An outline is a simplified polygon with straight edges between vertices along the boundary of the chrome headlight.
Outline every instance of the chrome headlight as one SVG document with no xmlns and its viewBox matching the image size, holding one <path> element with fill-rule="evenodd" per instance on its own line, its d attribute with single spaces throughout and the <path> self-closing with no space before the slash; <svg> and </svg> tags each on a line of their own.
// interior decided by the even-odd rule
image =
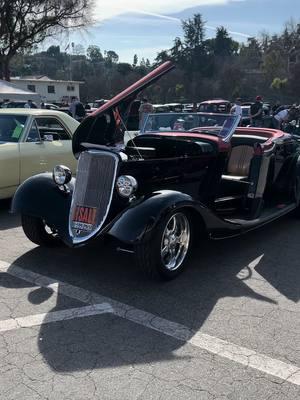
<svg viewBox="0 0 300 400">
<path fill-rule="evenodd" d="M 123 176 L 119 176 L 116 183 L 116 187 L 118 192 L 120 196 L 129 198 L 137 189 L 138 185 L 136 180 L 134 177 L 126 175 L 121 175 Z"/>
<path fill-rule="evenodd" d="M 68 167 L 61 165 L 57 165 L 59 166 L 55 166 L 53 170 L 53 179 L 56 184 L 60 186 L 62 186 L 70 182 L 72 175 L 71 171 Z"/>
</svg>

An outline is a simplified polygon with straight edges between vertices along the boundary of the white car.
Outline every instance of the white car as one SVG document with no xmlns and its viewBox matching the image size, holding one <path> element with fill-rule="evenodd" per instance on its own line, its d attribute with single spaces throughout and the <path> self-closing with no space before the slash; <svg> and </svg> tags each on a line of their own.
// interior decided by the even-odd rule
<svg viewBox="0 0 300 400">
<path fill-rule="evenodd" d="M 79 124 L 76 120 L 63 112 L 43 109 L 0 109 L 0 199 L 3 199 L 12 197 L 18 186 L 25 180 L 31 176 L 42 172 L 51 171 L 55 165 L 60 164 L 70 165 L 75 174 L 77 162 L 72 152 L 72 136 Z"/>
</svg>

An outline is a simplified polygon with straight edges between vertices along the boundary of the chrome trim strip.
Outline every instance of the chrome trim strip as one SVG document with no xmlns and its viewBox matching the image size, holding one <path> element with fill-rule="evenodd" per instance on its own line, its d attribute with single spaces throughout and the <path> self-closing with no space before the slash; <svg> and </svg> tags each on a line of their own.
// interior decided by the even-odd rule
<svg viewBox="0 0 300 400">
<path fill-rule="evenodd" d="M 131 254 L 135 254 L 135 251 L 126 249 L 119 247 L 117 249 L 118 252 L 122 252 Z"/>
<path fill-rule="evenodd" d="M 72 240 L 72 243 L 76 245 L 76 244 L 80 244 L 85 242 L 89 240 L 98 234 L 102 227 L 107 217 L 111 205 L 113 194 L 115 187 L 116 177 L 119 163 L 119 159 L 118 155 L 111 152 L 100 151 L 94 150 L 89 150 L 85 152 L 87 152 L 90 154 L 105 155 L 106 157 L 109 152 L 109 156 L 115 158 L 115 166 L 114 171 L 113 182 L 111 190 L 110 197 L 106 212 L 101 222 L 93 232 L 86 236 L 81 238 L 75 237 L 74 237 L 71 226 L 72 219 L 72 215 L 71 210 L 73 210 L 74 200 L 74 193 L 76 189 L 76 182 L 75 185 L 69 215 L 69 234 Z M 79 161 L 78 164 L 76 175 L 77 175 L 79 165 Z"/>
</svg>

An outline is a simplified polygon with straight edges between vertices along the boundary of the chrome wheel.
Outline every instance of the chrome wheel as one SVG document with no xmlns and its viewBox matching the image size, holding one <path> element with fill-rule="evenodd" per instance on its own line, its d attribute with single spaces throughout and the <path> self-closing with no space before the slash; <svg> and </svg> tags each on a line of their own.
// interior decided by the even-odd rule
<svg viewBox="0 0 300 400">
<path fill-rule="evenodd" d="M 190 240 L 190 226 L 189 221 L 187 217 L 184 213 L 177 213 L 172 215 L 168 221 L 164 230 L 161 243 L 161 258 L 162 262 L 166 269 L 170 271 L 175 271 L 180 267 L 184 260 L 187 254 L 189 248 Z"/>
</svg>

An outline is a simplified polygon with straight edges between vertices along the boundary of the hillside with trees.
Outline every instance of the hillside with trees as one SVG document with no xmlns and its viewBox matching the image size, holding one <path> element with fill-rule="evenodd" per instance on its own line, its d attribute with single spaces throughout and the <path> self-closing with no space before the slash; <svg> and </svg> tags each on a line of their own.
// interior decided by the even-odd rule
<svg viewBox="0 0 300 400">
<path fill-rule="evenodd" d="M 292 22 L 286 24 L 281 33 L 272 36 L 265 33 L 259 37 L 250 38 L 244 43 L 238 43 L 232 39 L 225 27 L 218 27 L 214 38 L 205 38 L 205 23 L 199 13 L 190 18 L 182 22 L 182 37 L 175 38 L 171 48 L 160 52 L 152 64 L 148 60 L 140 59 L 133 54 L 132 63 L 120 62 L 118 54 L 112 50 L 103 50 L 98 46 L 92 45 L 85 48 L 80 44 L 74 45 L 67 51 L 53 45 L 43 52 L 37 52 L 32 46 L 30 51 L 19 52 L 14 57 L 10 72 L 12 76 L 46 75 L 54 79 L 70 79 L 84 81 L 81 92 L 83 100 L 93 100 L 97 98 L 109 98 L 145 74 L 155 66 L 166 60 L 173 60 L 177 67 L 175 71 L 164 78 L 151 88 L 148 93 L 153 103 L 160 103 L 177 101 L 190 102 L 219 97 L 232 99 L 238 96 L 250 100 L 259 93 L 271 101 L 300 102 L 300 25 Z"/>
</svg>

